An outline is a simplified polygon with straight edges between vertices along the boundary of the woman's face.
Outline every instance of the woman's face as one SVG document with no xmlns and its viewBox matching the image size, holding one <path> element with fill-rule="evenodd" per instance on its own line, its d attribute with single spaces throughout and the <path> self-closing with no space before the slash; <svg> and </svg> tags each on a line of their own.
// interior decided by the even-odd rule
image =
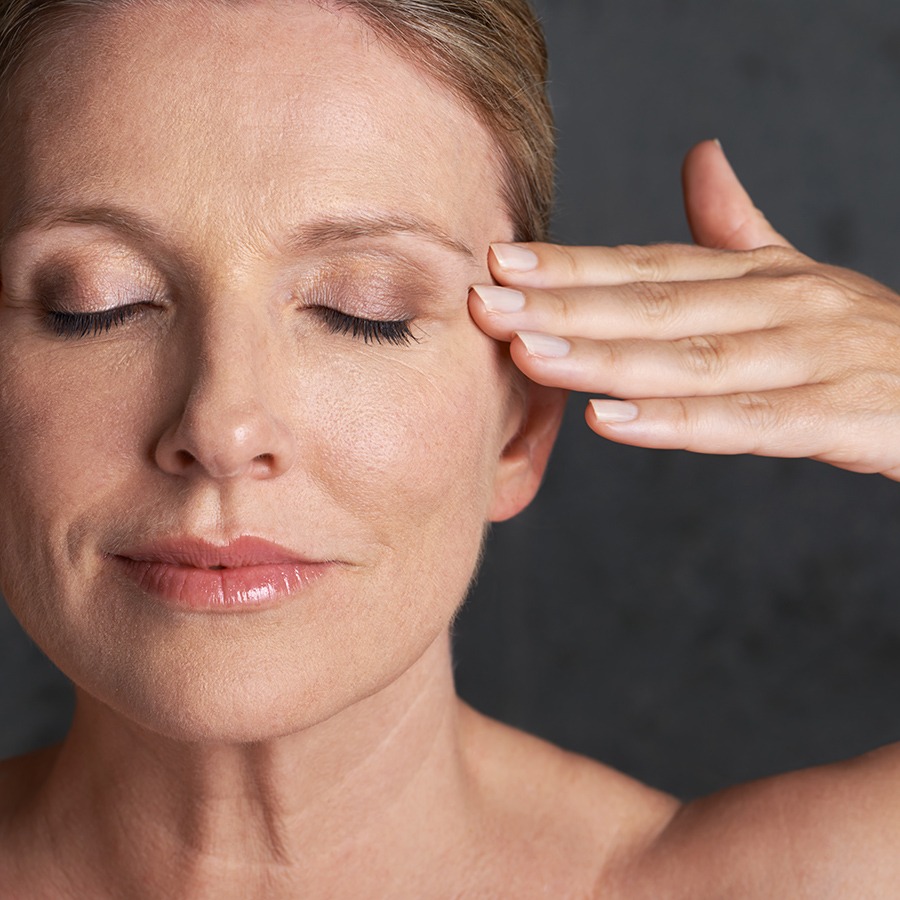
<svg viewBox="0 0 900 900">
<path fill-rule="evenodd" d="M 12 127 L 0 199 L 3 228 L 0 322 L 0 584 L 17 616 L 53 660 L 84 689 L 144 725 L 174 735 L 248 739 L 310 725 L 391 682 L 442 636 L 472 576 L 485 520 L 511 515 L 523 502 L 508 485 L 507 445 L 522 419 L 500 351 L 468 319 L 467 287 L 486 278 L 487 242 L 512 236 L 500 198 L 496 158 L 484 130 L 446 89 L 432 84 L 371 36 L 352 16 L 298 4 L 142 5 L 80 25 L 27 70 Z M 161 536 L 196 536 L 219 545 L 248 533 L 286 546 L 308 559 L 334 563 L 287 602 L 251 612 L 192 612 L 170 607 L 122 576 L 108 555 Z M 52 313 L 91 313 L 130 306 L 100 333 Z M 409 323 L 361 326 L 356 318 Z"/>
</svg>

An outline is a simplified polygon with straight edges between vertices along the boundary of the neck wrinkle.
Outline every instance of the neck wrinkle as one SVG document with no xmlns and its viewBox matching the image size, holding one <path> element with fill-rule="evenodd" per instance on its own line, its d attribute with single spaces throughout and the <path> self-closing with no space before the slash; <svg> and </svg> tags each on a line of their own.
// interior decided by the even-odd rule
<svg viewBox="0 0 900 900">
<path fill-rule="evenodd" d="M 187 745 L 163 738 L 125 721 L 114 712 L 81 695 L 74 725 L 56 758 L 43 787 L 43 827 L 52 827 L 54 834 L 44 836 L 55 848 L 56 858 L 103 846 L 104 859 L 84 864 L 92 870 L 106 869 L 105 883 L 176 884 L 179 897 L 188 883 L 209 884 L 210 878 L 224 878 L 230 893 L 244 879 L 248 897 L 273 888 L 273 879 L 318 889 L 355 858 L 378 858 L 381 867 L 391 858 L 420 867 L 434 835 L 465 835 L 465 777 L 448 637 L 445 633 L 393 684 L 304 732 L 250 745 Z M 168 872 L 150 868 L 151 859 L 171 859 Z"/>
</svg>

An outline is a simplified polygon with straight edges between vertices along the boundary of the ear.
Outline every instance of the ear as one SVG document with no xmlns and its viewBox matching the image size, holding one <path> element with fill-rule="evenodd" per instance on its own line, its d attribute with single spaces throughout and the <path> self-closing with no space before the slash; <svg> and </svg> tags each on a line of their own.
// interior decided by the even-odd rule
<svg viewBox="0 0 900 900">
<path fill-rule="evenodd" d="M 499 522 L 511 518 L 523 510 L 534 498 L 539 488 L 562 421 L 568 392 L 561 389 L 544 386 L 528 380 L 511 401 L 512 409 L 507 433 L 510 437 L 503 448 L 495 471 L 492 498 L 488 513 L 489 522 Z"/>
</svg>

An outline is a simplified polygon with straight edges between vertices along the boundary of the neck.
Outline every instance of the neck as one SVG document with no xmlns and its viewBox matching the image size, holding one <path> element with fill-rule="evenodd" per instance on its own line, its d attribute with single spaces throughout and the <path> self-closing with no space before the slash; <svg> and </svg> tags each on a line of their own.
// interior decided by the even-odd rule
<svg viewBox="0 0 900 900">
<path fill-rule="evenodd" d="M 166 739 L 140 728 L 90 698 L 80 694 L 74 723 L 44 782 L 33 817 L 44 829 L 51 822 L 58 832 L 48 838 L 56 849 L 68 846 L 88 872 L 124 889 L 153 884 L 153 896 L 296 896 L 331 885 L 352 883 L 355 867 L 370 884 L 374 866 L 387 877 L 399 877 L 413 866 L 419 872 L 466 834 L 466 779 L 460 744 L 459 705 L 453 687 L 448 638 L 445 634 L 397 682 L 307 731 L 264 742 L 238 745 L 187 744 Z"/>
</svg>

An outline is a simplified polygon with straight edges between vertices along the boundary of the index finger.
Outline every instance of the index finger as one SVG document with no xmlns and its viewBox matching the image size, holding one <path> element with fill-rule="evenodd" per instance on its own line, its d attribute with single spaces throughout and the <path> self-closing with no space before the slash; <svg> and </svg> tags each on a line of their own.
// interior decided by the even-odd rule
<svg viewBox="0 0 900 900">
<path fill-rule="evenodd" d="M 526 243 L 516 244 L 494 243 L 489 250 L 489 267 L 497 283 L 549 288 L 620 285 L 635 282 L 664 282 L 718 280 L 741 277 L 749 273 L 769 269 L 786 269 L 797 265 L 803 255 L 790 248 L 772 246 L 746 251 L 711 249 L 688 244 L 671 244 L 576 247 L 545 243 Z"/>
</svg>

